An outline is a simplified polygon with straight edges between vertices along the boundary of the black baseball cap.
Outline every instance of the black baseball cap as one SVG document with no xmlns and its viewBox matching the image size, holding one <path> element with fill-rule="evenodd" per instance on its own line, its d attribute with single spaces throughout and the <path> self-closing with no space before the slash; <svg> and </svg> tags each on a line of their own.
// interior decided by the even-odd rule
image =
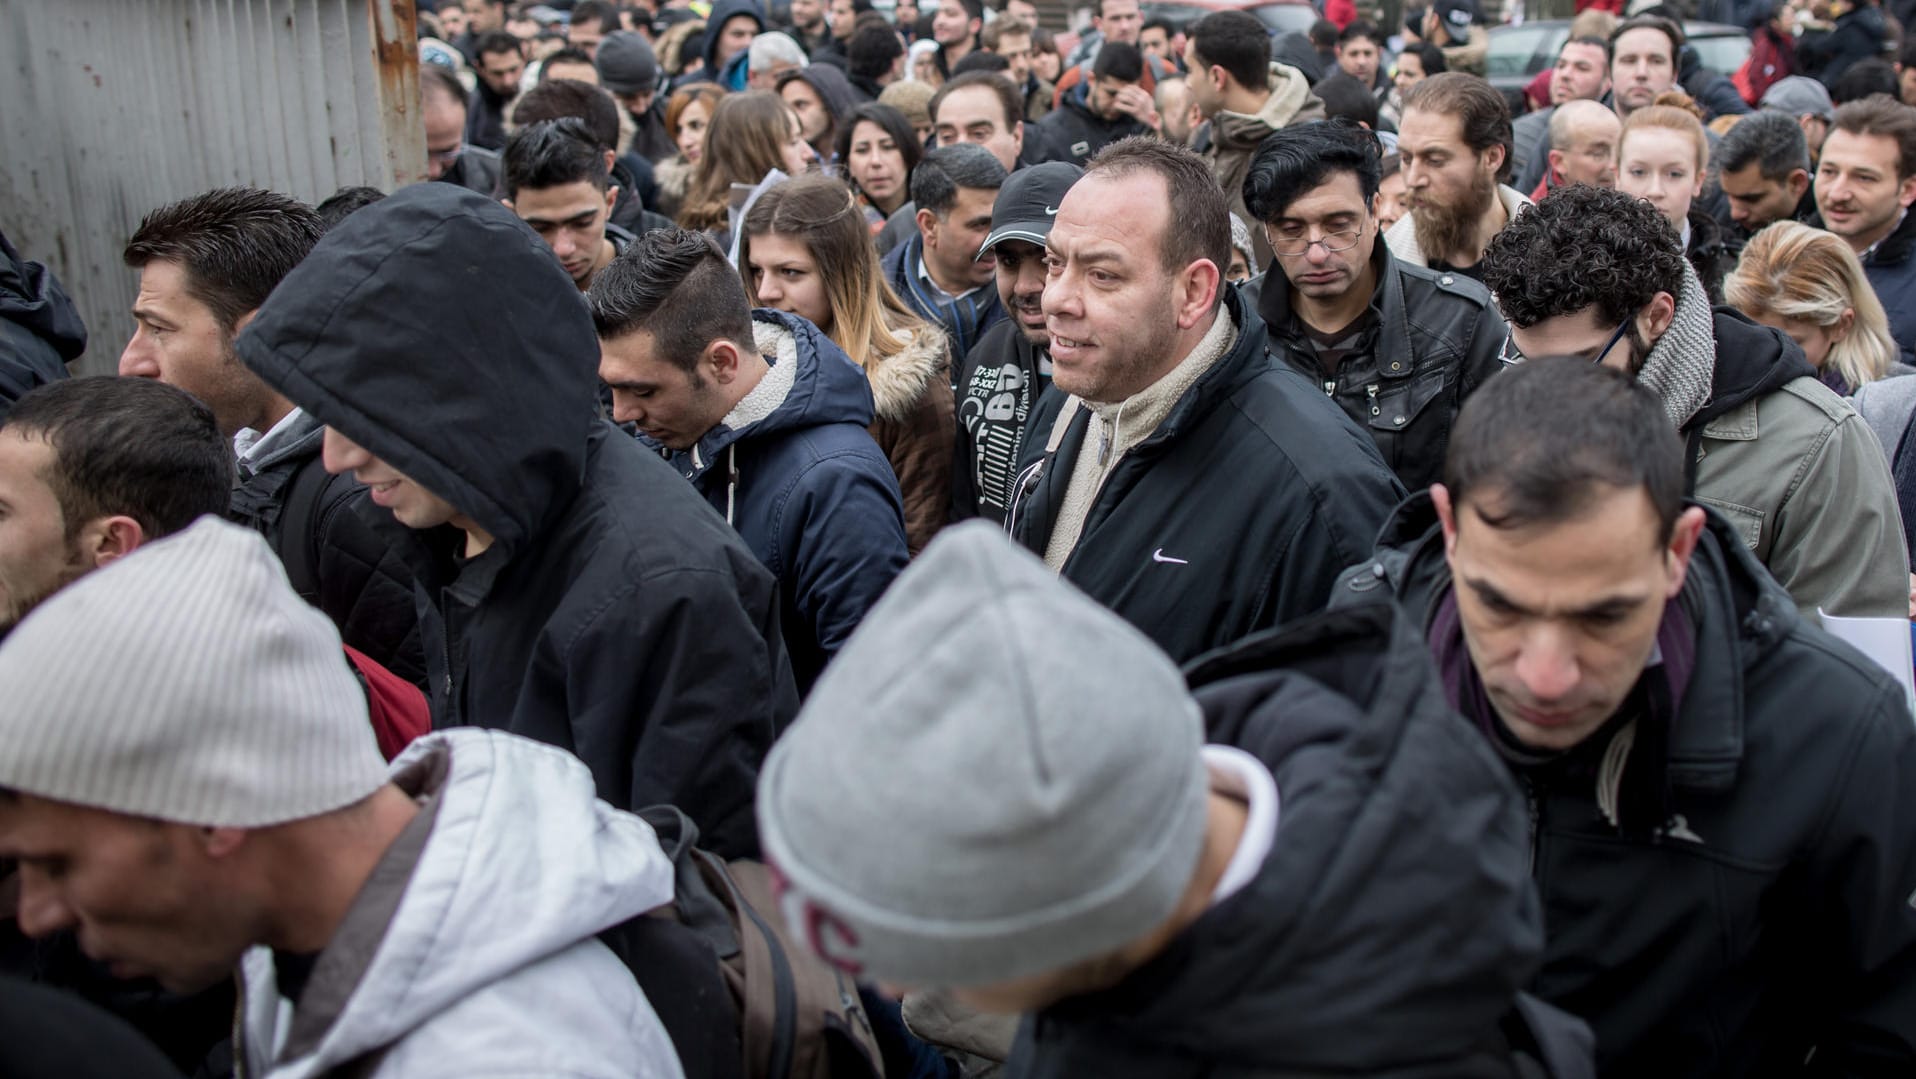
<svg viewBox="0 0 1916 1079">
<path fill-rule="evenodd" d="M 1019 239 L 1043 246 L 1064 196 L 1083 174 L 1082 168 L 1067 162 L 1047 162 L 1013 172 L 1001 186 L 993 207 L 992 228 L 980 249 L 980 256 L 1005 239 Z"/>
</svg>

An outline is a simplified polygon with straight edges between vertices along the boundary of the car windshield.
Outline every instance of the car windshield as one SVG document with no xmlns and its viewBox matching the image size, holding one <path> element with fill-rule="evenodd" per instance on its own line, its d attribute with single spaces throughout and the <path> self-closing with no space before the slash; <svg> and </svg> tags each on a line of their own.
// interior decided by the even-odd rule
<svg viewBox="0 0 1916 1079">
<path fill-rule="evenodd" d="M 1560 22 L 1536 25 L 1501 28 L 1491 34 L 1487 56 L 1487 75 L 1492 77 L 1503 76 L 1511 77 L 1535 74 L 1548 64 L 1568 34 L 1568 25 Z"/>
<path fill-rule="evenodd" d="M 1259 4 L 1242 8 L 1229 4 L 1180 3 L 1175 0 L 1153 0 L 1140 5 L 1144 20 L 1162 19 L 1179 30 L 1188 29 L 1189 25 L 1216 10 L 1243 10 L 1257 18 L 1276 34 L 1307 31 L 1317 17 L 1315 8 L 1308 2 L 1283 2 Z"/>
</svg>

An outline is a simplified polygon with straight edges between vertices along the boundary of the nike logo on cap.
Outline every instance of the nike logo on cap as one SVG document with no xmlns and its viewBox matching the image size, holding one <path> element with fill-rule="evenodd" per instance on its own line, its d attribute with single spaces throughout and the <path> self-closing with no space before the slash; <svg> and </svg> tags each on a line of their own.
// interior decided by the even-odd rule
<svg viewBox="0 0 1916 1079">
<path fill-rule="evenodd" d="M 1189 565 L 1188 560 L 1167 556 L 1163 552 L 1161 547 L 1153 552 L 1152 558 L 1154 562 L 1172 564 Z"/>
<path fill-rule="evenodd" d="M 1046 206 L 1045 213 L 1049 216 L 1055 216 L 1058 212 L 1058 207 L 1052 206 Z"/>
</svg>

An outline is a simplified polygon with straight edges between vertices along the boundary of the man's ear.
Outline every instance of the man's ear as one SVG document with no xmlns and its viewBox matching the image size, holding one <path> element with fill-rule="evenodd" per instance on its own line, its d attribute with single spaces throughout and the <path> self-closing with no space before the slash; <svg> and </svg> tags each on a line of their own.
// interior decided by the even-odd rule
<svg viewBox="0 0 1916 1079">
<path fill-rule="evenodd" d="M 1680 591 L 1686 578 L 1688 565 L 1700 539 L 1705 523 L 1705 514 L 1701 507 L 1692 506 L 1685 509 L 1674 524 L 1667 552 L 1669 575 L 1667 598 L 1674 598 Z"/>
<path fill-rule="evenodd" d="M 1564 157 L 1563 150 L 1552 149 L 1547 152 L 1547 158 L 1549 169 L 1561 176 Z"/>
<path fill-rule="evenodd" d="M 235 322 L 232 336 L 237 337 L 256 317 L 258 313 L 258 308 L 255 308 L 241 315 Z"/>
<path fill-rule="evenodd" d="M 1020 120 L 1011 128 L 1017 154 L 1021 157 L 1024 144 L 1025 132 L 1024 121 Z"/>
<path fill-rule="evenodd" d="M 729 339 L 719 339 L 708 344 L 701 354 L 698 363 L 699 368 L 710 374 L 714 381 L 722 385 L 731 383 L 738 375 L 742 353 L 740 347 Z"/>
<path fill-rule="evenodd" d="M 1793 200 L 1800 201 L 1803 195 L 1811 186 L 1812 180 L 1807 170 L 1801 169 L 1794 169 L 1786 180 L 1786 186 Z"/>
<path fill-rule="evenodd" d="M 1639 336 L 1644 342 L 1653 345 L 1668 331 L 1674 320 L 1676 301 L 1668 292 L 1657 292 L 1636 317 L 1636 326 Z"/>
<path fill-rule="evenodd" d="M 608 216 L 612 213 L 618 197 L 620 189 L 617 185 L 609 185 L 606 194 L 606 201 L 605 205 Z"/>
<path fill-rule="evenodd" d="M 1177 326 L 1181 330 L 1193 329 L 1203 317 L 1213 311 L 1217 302 L 1219 289 L 1223 287 L 1223 274 L 1219 267 L 1209 259 L 1199 259 L 1188 265 L 1179 276 L 1174 293 Z"/>
<path fill-rule="evenodd" d="M 919 233 L 927 246 L 935 246 L 935 237 L 937 216 L 932 210 L 921 208 L 916 211 L 915 220 Z"/>
<path fill-rule="evenodd" d="M 116 515 L 90 521 L 81 529 L 77 545 L 82 558 L 94 569 L 101 568 L 131 553 L 143 544 L 146 538 L 139 522 L 130 516 Z"/>
<path fill-rule="evenodd" d="M 1448 489 L 1441 483 L 1431 484 L 1429 489 L 1434 507 L 1438 515 L 1443 533 L 1447 561 L 1453 557 L 1457 538 L 1455 511 Z"/>
</svg>

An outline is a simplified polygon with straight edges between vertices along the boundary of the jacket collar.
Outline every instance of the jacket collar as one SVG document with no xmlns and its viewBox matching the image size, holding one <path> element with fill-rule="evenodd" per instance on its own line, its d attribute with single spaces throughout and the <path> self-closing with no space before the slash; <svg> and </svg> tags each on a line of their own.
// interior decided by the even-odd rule
<svg viewBox="0 0 1916 1079">
<path fill-rule="evenodd" d="M 1243 382 L 1261 372 L 1267 362 L 1265 354 L 1267 338 L 1265 323 L 1243 300 L 1235 288 L 1223 285 L 1223 301 L 1217 317 L 1231 317 L 1239 329 L 1235 344 L 1185 391 L 1156 430 L 1133 449 L 1132 454 L 1147 452 L 1176 440 L 1206 417 L 1217 405 Z"/>
<path fill-rule="evenodd" d="M 1387 380 L 1408 377 L 1417 366 L 1416 339 L 1411 337 L 1400 263 L 1393 257 L 1381 231 L 1377 235 L 1370 263 L 1375 282 L 1368 310 L 1377 316 L 1380 330 L 1376 360 L 1377 372 Z M 1273 259 L 1273 267 L 1266 273 L 1259 292 L 1257 312 L 1272 335 L 1286 332 L 1293 314 L 1289 299 L 1289 280 Z M 1385 342 L 1392 349 L 1402 349 L 1409 353 L 1408 362 L 1389 363 L 1383 354 Z"/>
<path fill-rule="evenodd" d="M 1906 211 L 1898 226 L 1873 248 L 1865 262 L 1871 266 L 1896 266 L 1908 261 L 1916 247 L 1916 215 Z"/>
</svg>

